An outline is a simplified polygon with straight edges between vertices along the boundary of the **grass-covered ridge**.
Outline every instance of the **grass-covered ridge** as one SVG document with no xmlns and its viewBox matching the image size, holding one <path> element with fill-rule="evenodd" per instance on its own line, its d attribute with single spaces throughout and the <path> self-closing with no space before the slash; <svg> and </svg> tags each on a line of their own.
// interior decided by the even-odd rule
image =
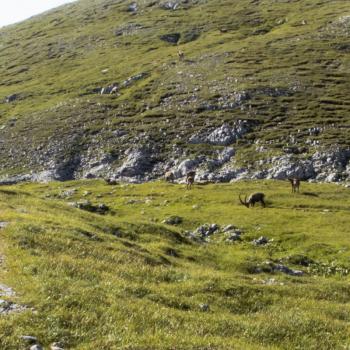
<svg viewBox="0 0 350 350">
<path fill-rule="evenodd" d="M 24 312 L 0 317 L 0 349 L 21 349 L 20 335 L 36 335 L 45 346 L 54 341 L 61 341 L 67 349 L 341 349 L 349 347 L 349 261 L 350 255 L 348 233 L 350 199 L 349 190 L 333 185 L 302 184 L 301 193 L 292 195 L 287 182 L 251 182 L 221 185 L 196 186 L 187 192 L 182 185 L 173 185 L 160 182 L 140 185 L 124 185 L 108 186 L 98 181 L 47 184 L 24 184 L 0 189 L 0 217 L 10 225 L 0 231 L 1 252 L 6 258 L 0 269 L 0 282 L 12 287 L 18 293 L 15 302 L 30 307 Z M 205 223 L 215 223 L 223 227 L 232 223 L 243 231 L 241 242 L 227 243 L 223 233 L 214 234 L 209 243 L 197 243 L 187 237 L 184 231 L 191 231 Z M 262 190 L 266 195 L 268 207 L 248 209 L 239 204 L 238 194 Z M 99 215 L 72 207 L 69 203 L 86 199 L 95 205 L 102 202 L 110 208 L 109 214 Z M 283 265 L 306 272 L 299 277 L 269 271 L 267 262 Z M 179 216 L 184 220 L 175 227 L 161 222 L 172 215 Z M 267 246 L 255 246 L 250 242 L 262 235 L 272 240 Z M 260 266 L 263 272 L 253 273 Z"/>
<path fill-rule="evenodd" d="M 121 157 L 125 148 L 140 142 L 156 143 L 159 151 L 158 158 L 165 161 L 175 148 L 194 154 L 204 152 L 202 145 L 187 145 L 188 138 L 197 131 L 242 119 L 251 120 L 256 127 L 238 147 L 250 161 L 257 151 L 246 146 L 259 138 L 260 143 L 278 151 L 288 143 L 305 146 L 306 140 L 309 153 L 316 145 L 349 147 L 349 74 L 350 68 L 348 36 L 350 12 L 346 1 L 322 0 L 280 1 L 220 0 L 180 2 L 176 10 L 165 10 L 159 2 L 139 1 L 137 13 L 128 11 L 129 2 L 106 0 L 96 1 L 82 0 L 18 24 L 0 30 L 0 99 L 12 94 L 19 94 L 16 101 L 0 104 L 0 134 L 3 141 L 1 167 L 8 173 L 26 172 L 47 166 L 48 158 L 55 161 L 77 157 L 100 157 L 104 154 Z M 146 73 L 144 78 L 121 88 L 119 96 L 100 96 L 94 90 L 115 82 L 120 83 L 139 73 Z M 185 54 L 185 61 L 178 62 L 177 47 L 160 39 L 162 35 L 178 33 L 180 37 L 178 46 Z M 310 134 L 309 128 L 320 128 L 320 134 Z M 116 137 L 116 133 L 121 131 L 125 137 Z"/>
</svg>

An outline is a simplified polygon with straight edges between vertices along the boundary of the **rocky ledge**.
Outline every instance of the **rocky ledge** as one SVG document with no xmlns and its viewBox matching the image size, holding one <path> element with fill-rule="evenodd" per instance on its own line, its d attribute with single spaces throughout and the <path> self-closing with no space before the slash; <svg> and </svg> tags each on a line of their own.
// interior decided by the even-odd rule
<svg viewBox="0 0 350 350">
<path fill-rule="evenodd" d="M 149 135 L 141 134 L 135 139 L 127 141 L 128 132 L 121 130 L 112 133 L 120 145 L 112 151 L 105 151 L 102 143 L 83 150 L 67 152 L 63 145 L 54 143 L 41 150 L 27 151 L 26 169 L 32 169 L 28 172 L 9 176 L 3 173 L 9 168 L 4 165 L 0 165 L 3 175 L 0 179 L 0 184 L 9 185 L 26 181 L 44 182 L 53 181 L 61 181 L 86 178 L 100 178 L 111 179 L 111 184 L 119 181 L 137 183 L 163 178 L 165 173 L 169 172 L 173 173 L 172 179 L 176 182 L 183 182 L 187 171 L 196 170 L 196 176 L 195 181 L 206 182 L 226 182 L 253 179 L 285 179 L 289 177 L 297 177 L 303 180 L 323 182 L 350 182 L 350 149 L 337 146 L 326 148 L 319 145 L 303 145 L 293 144 L 280 149 L 275 149 L 266 144 L 262 144 L 256 139 L 253 144 L 249 137 L 256 126 L 252 121 L 239 120 L 231 124 L 225 123 L 220 126 L 207 128 L 194 132 L 187 140 L 185 146 L 175 145 L 170 148 L 163 143 L 152 139 Z M 241 155 L 244 148 L 251 152 L 250 161 L 242 162 L 246 158 Z M 195 154 L 188 146 L 200 146 Z M 200 148 L 206 151 L 200 152 Z"/>
</svg>

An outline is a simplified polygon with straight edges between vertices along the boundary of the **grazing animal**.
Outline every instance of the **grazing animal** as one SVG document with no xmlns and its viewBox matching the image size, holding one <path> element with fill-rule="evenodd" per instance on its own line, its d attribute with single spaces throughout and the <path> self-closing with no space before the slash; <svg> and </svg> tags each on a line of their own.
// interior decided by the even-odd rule
<svg viewBox="0 0 350 350">
<path fill-rule="evenodd" d="M 170 171 L 169 171 L 167 172 L 166 172 L 164 176 L 165 180 L 165 181 L 173 183 L 175 179 L 174 173 Z"/>
<path fill-rule="evenodd" d="M 300 179 L 298 178 L 288 178 L 289 182 L 291 183 L 292 189 L 292 193 L 299 192 L 300 183 Z"/>
<path fill-rule="evenodd" d="M 265 200 L 264 202 L 265 194 L 263 193 L 252 193 L 247 200 L 247 196 L 246 195 L 244 201 L 242 201 L 241 197 L 239 194 L 239 199 L 242 205 L 246 206 L 247 208 L 256 206 L 255 205 L 255 203 L 260 202 L 263 207 L 266 207 Z"/>
<path fill-rule="evenodd" d="M 189 171 L 188 173 L 187 171 L 186 178 L 186 187 L 187 189 L 191 189 L 191 188 L 194 183 L 194 181 L 196 173 L 195 171 Z"/>
</svg>

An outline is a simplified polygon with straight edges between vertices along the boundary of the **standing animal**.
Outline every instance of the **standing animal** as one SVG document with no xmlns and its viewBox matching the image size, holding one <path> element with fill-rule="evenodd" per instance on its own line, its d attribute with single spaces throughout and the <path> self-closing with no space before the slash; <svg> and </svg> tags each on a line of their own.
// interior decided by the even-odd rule
<svg viewBox="0 0 350 350">
<path fill-rule="evenodd" d="M 170 171 L 169 171 L 165 173 L 164 177 L 165 181 L 173 183 L 175 179 L 174 173 Z"/>
<path fill-rule="evenodd" d="M 183 61 L 185 56 L 183 51 L 182 51 L 178 49 L 178 53 L 179 61 Z"/>
<path fill-rule="evenodd" d="M 191 189 L 191 188 L 194 183 L 195 175 L 196 175 L 196 171 L 189 171 L 188 173 L 187 171 L 186 178 L 186 187 L 187 189 Z"/>
<path fill-rule="evenodd" d="M 249 194 L 248 200 L 246 195 L 244 201 L 242 201 L 241 197 L 239 194 L 239 199 L 242 205 L 246 206 L 247 208 L 256 206 L 255 205 L 255 203 L 260 202 L 263 207 L 266 207 L 265 200 L 264 202 L 265 194 L 263 193 L 257 192 L 259 193 L 254 193 L 250 195 Z"/>
<path fill-rule="evenodd" d="M 300 183 L 300 179 L 295 177 L 293 178 L 288 178 L 288 180 L 291 184 L 292 188 L 292 193 L 299 192 Z"/>
</svg>

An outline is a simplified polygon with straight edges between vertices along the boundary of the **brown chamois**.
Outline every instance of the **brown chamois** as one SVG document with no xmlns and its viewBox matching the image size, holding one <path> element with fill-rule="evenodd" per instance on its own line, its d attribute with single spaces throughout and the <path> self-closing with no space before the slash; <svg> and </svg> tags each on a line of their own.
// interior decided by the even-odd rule
<svg viewBox="0 0 350 350">
<path fill-rule="evenodd" d="M 299 192 L 300 183 L 300 179 L 295 177 L 293 178 L 288 178 L 288 180 L 291 184 L 292 188 L 292 193 Z"/>
<path fill-rule="evenodd" d="M 266 207 L 265 200 L 264 202 L 265 194 L 263 193 L 252 193 L 247 200 L 247 196 L 246 195 L 244 201 L 242 201 L 241 197 L 239 194 L 239 199 L 242 205 L 246 206 L 247 208 L 252 207 L 254 207 L 256 202 L 260 202 L 263 207 Z"/>
<path fill-rule="evenodd" d="M 175 179 L 174 173 L 170 171 L 169 171 L 165 173 L 164 177 L 165 181 L 173 183 Z"/>
<path fill-rule="evenodd" d="M 178 49 L 178 55 L 179 61 L 183 61 L 185 56 L 183 51 L 182 51 Z"/>
<path fill-rule="evenodd" d="M 194 183 L 195 175 L 196 175 L 196 171 L 189 171 L 188 173 L 187 171 L 186 178 L 186 187 L 187 189 L 191 189 L 191 188 Z"/>
</svg>

